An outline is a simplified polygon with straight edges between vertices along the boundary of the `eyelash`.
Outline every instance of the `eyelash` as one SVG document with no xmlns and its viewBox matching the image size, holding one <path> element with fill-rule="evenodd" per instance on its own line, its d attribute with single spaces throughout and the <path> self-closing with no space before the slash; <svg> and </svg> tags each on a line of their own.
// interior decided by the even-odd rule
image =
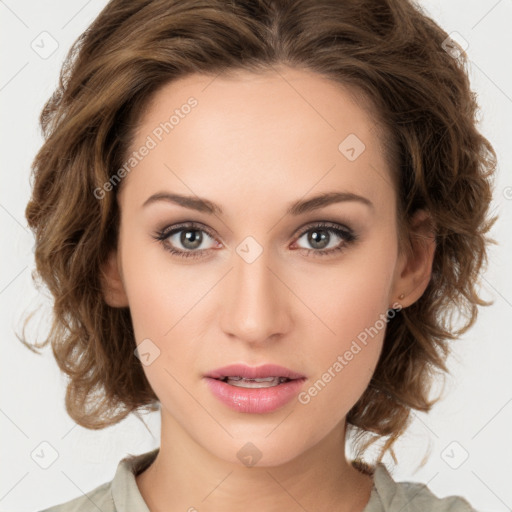
<svg viewBox="0 0 512 512">
<path fill-rule="evenodd" d="M 353 233 L 352 230 L 335 223 L 320 222 L 316 224 L 307 226 L 298 237 L 298 240 L 307 233 L 316 229 L 321 229 L 344 239 L 345 242 L 333 249 L 305 249 L 301 248 L 298 250 L 306 251 L 307 254 L 314 253 L 314 256 L 324 257 L 329 256 L 344 250 L 351 244 L 357 240 L 358 236 Z M 157 232 L 153 238 L 162 244 L 165 250 L 176 256 L 183 258 L 200 258 L 202 253 L 210 249 L 205 249 L 197 251 L 184 251 L 175 249 L 165 243 L 169 237 L 182 231 L 202 231 L 215 240 L 214 235 L 207 229 L 196 223 L 192 222 L 188 222 L 174 226 L 171 226 Z"/>
</svg>

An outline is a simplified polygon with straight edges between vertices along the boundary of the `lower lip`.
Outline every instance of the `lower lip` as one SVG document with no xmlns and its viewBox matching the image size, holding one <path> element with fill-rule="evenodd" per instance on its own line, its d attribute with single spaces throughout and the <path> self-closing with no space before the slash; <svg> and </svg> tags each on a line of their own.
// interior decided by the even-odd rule
<svg viewBox="0 0 512 512">
<path fill-rule="evenodd" d="M 285 405 L 298 395 L 299 391 L 302 386 L 305 379 L 295 379 L 272 387 L 260 388 L 245 388 L 233 386 L 217 379 L 209 378 L 205 378 L 210 389 L 217 399 L 227 406 L 239 412 L 260 414 L 274 411 Z"/>
</svg>

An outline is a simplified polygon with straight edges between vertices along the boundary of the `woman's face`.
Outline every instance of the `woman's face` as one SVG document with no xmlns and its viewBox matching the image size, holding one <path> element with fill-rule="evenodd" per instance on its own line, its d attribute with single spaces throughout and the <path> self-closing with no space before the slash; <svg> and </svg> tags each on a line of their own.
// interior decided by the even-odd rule
<svg viewBox="0 0 512 512">
<path fill-rule="evenodd" d="M 284 68 L 281 72 L 258 75 L 241 72 L 231 78 L 191 75 L 165 86 L 156 95 L 142 119 L 131 151 L 138 152 L 120 186 L 119 202 L 121 213 L 119 246 L 115 259 L 131 315 L 144 371 L 162 406 L 162 426 L 190 437 L 200 447 L 226 461 L 237 462 L 248 454 L 261 465 L 276 465 L 292 459 L 343 429 L 345 416 L 369 384 L 383 345 L 386 311 L 403 291 L 403 262 L 397 251 L 396 197 L 374 122 L 344 90 L 316 74 Z M 278 365 L 285 369 L 262 368 L 266 365 Z M 243 367 L 221 370 L 233 364 Z M 188 198 L 172 200 L 171 195 Z"/>
</svg>

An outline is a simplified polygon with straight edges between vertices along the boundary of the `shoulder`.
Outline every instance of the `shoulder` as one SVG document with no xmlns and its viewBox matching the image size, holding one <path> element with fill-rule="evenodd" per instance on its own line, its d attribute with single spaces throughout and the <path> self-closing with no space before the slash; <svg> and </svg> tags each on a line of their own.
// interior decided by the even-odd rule
<svg viewBox="0 0 512 512">
<path fill-rule="evenodd" d="M 477 512 L 464 497 L 453 495 L 441 498 L 437 497 L 430 489 L 423 484 L 411 482 L 399 482 L 397 485 L 401 488 L 411 511 L 422 511 L 429 510 L 433 512 Z"/>
<path fill-rule="evenodd" d="M 113 500 L 111 489 L 111 482 L 106 482 L 85 494 L 68 501 L 40 511 L 41 512 L 96 512 L 100 510 L 103 512 L 114 512 L 116 511 Z"/>
<path fill-rule="evenodd" d="M 423 512 L 427 511 L 432 512 L 477 512 L 464 497 L 454 495 L 441 498 L 436 496 L 425 484 L 417 482 L 395 482 L 385 465 L 383 463 L 379 463 L 372 469 L 374 484 L 369 503 L 363 512 Z"/>
<path fill-rule="evenodd" d="M 135 478 L 137 474 L 148 466 L 155 458 L 159 450 L 158 448 L 148 452 L 137 455 L 128 455 L 119 462 L 114 478 L 110 481 L 102 484 L 90 491 L 71 500 L 40 511 L 38 512 L 115 512 L 129 510 L 133 512 L 150 512 L 140 493 Z"/>
</svg>

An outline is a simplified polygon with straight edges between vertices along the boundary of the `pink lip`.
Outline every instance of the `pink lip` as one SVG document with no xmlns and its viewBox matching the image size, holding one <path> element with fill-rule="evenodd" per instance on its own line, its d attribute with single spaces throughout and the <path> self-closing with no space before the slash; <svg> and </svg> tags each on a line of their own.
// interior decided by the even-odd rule
<svg viewBox="0 0 512 512">
<path fill-rule="evenodd" d="M 257 367 L 251 367 L 239 364 L 235 364 L 214 370 L 204 377 L 214 396 L 225 405 L 239 412 L 260 414 L 272 412 L 290 402 L 299 392 L 305 380 L 305 376 L 298 373 L 277 365 L 265 365 Z M 233 386 L 220 380 L 227 376 L 237 376 L 247 378 L 285 377 L 291 380 L 273 387 L 265 388 L 244 388 Z"/>
</svg>

